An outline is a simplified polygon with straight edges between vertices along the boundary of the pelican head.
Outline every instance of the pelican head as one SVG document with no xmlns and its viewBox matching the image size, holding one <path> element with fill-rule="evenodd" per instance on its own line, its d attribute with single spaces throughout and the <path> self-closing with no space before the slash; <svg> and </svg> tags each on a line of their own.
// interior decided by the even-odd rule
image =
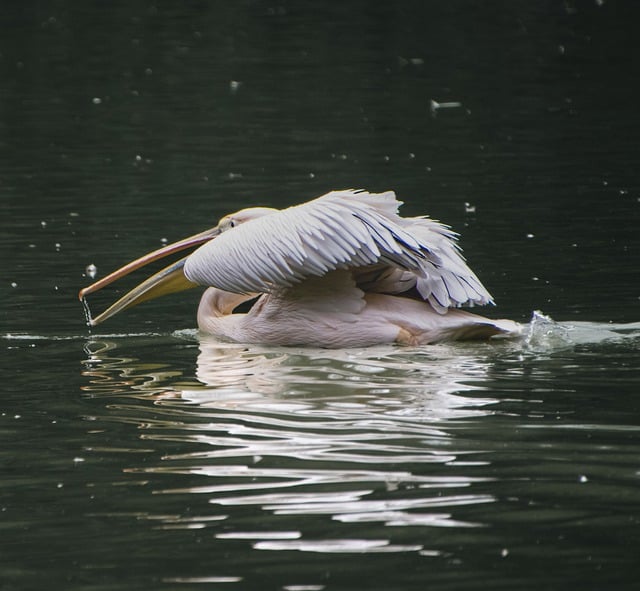
<svg viewBox="0 0 640 591">
<path fill-rule="evenodd" d="M 266 207 L 253 207 L 249 208 L 243 209 L 231 214 L 229 214 L 221 218 L 217 226 L 219 233 L 226 231 L 246 222 L 278 211 L 278 209 Z"/>
<path fill-rule="evenodd" d="M 79 299 L 86 305 L 86 297 L 137 270 L 149 264 L 178 252 L 203 245 L 221 234 L 249 221 L 278 211 L 277 209 L 265 207 L 250 207 L 222 217 L 217 225 L 200 233 L 188 237 L 146 254 L 139 258 L 126 264 L 108 275 L 79 291 Z M 89 315 L 88 322 L 89 326 L 96 326 L 119 312 L 146 301 L 199 286 L 184 275 L 184 265 L 189 257 L 187 256 L 173 263 L 145 280 L 115 302 L 106 310 L 94 318 Z"/>
</svg>

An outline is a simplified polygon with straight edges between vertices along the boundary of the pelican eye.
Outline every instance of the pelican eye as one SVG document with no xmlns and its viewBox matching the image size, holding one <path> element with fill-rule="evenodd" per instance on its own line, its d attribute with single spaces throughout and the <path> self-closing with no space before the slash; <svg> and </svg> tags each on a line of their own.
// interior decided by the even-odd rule
<svg viewBox="0 0 640 591">
<path fill-rule="evenodd" d="M 236 226 L 236 222 L 232 219 L 226 217 L 222 219 L 221 219 L 219 223 L 219 228 L 220 232 L 224 232 Z"/>
</svg>

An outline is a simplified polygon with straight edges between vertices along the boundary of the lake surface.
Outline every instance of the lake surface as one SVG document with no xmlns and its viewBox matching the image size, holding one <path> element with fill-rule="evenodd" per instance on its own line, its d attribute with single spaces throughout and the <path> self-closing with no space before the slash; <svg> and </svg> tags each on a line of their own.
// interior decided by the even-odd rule
<svg viewBox="0 0 640 591">
<path fill-rule="evenodd" d="M 635 589 L 640 571 L 640 189 L 638 170 L 640 120 L 634 79 L 640 56 L 637 28 L 640 5 L 631 1 L 578 1 L 538 3 L 318 2 L 158 3 L 4 3 L 0 8 L 0 197 L 2 394 L 0 398 L 0 589 L 272 589 L 292 591 L 371 589 Z M 88 330 L 76 292 L 91 281 L 85 269 L 93 263 L 99 277 L 148 250 L 211 226 L 224 214 L 253 204 L 285 207 L 346 186 L 396 191 L 407 215 L 429 214 L 458 230 L 467 259 L 499 304 L 486 313 L 526 323 L 520 341 L 328 351 L 219 344 L 194 330 L 198 293 L 167 297 L 122 313 L 97 329 Z M 92 298 L 97 311 L 126 286 Z"/>
</svg>

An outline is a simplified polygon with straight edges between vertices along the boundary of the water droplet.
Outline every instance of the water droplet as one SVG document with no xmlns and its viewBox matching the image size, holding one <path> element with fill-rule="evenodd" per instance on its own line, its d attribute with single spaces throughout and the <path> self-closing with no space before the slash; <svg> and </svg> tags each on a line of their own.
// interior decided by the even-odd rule
<svg viewBox="0 0 640 591">
<path fill-rule="evenodd" d="M 527 235 L 526 233 L 526 238 L 530 239 L 534 238 L 534 234 L 530 233 L 528 233 Z"/>
<path fill-rule="evenodd" d="M 97 272 L 97 268 L 94 264 L 90 263 L 92 264 L 87 265 L 85 269 L 85 274 L 89 277 L 93 279 L 96 276 Z"/>
<path fill-rule="evenodd" d="M 88 303 L 87 299 L 84 296 L 81 301 L 83 306 L 83 310 L 85 315 L 86 325 L 90 327 L 91 325 L 92 327 L 92 317 Z"/>
<path fill-rule="evenodd" d="M 507 548 L 503 548 L 500 553 L 501 557 L 505 558 L 506 557 L 509 555 L 509 551 Z"/>
<path fill-rule="evenodd" d="M 465 202 L 464 204 L 465 212 L 470 213 L 475 213 L 476 211 L 476 206 L 468 202 Z"/>
<path fill-rule="evenodd" d="M 92 99 L 92 103 L 96 105 L 98 105 L 102 103 L 102 99 L 99 97 L 93 97 Z"/>
<path fill-rule="evenodd" d="M 578 479 L 578 480 L 580 483 L 584 483 L 588 482 L 588 477 L 585 475 L 580 475 Z"/>
<path fill-rule="evenodd" d="M 232 80 L 229 82 L 229 86 L 231 93 L 236 93 L 240 88 L 242 84 L 242 82 L 236 80 Z"/>
<path fill-rule="evenodd" d="M 17 283 L 15 282 L 11 282 L 11 286 L 12 288 L 16 288 L 17 287 Z"/>
<path fill-rule="evenodd" d="M 47 226 L 47 222 L 45 221 L 41 221 L 40 224 L 42 228 L 45 228 Z"/>
<path fill-rule="evenodd" d="M 430 101 L 430 108 L 431 114 L 435 116 L 439 110 L 443 109 L 458 108 L 462 106 L 462 103 L 457 101 L 444 102 L 440 103 L 432 99 Z"/>
<path fill-rule="evenodd" d="M 85 459 L 81 457 L 74 457 L 73 460 L 74 463 L 81 463 L 85 461 Z"/>
<path fill-rule="evenodd" d="M 56 251 L 60 251 L 61 247 L 61 244 L 59 243 L 55 243 L 55 247 Z"/>
</svg>

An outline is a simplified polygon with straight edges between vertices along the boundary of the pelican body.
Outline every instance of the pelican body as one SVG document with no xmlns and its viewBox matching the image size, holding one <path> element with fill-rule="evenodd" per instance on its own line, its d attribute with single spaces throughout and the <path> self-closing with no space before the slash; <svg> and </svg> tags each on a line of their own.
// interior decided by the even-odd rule
<svg viewBox="0 0 640 591">
<path fill-rule="evenodd" d="M 276 345 L 304 345 L 330 348 L 367 346 L 388 343 L 418 345 L 450 340 L 482 339 L 498 335 L 509 336 L 520 334 L 520 325 L 509 320 L 491 320 L 458 308 L 493 303 L 492 297 L 466 263 L 457 244 L 457 235 L 446 226 L 425 216 L 404 218 L 397 213 L 401 204 L 392 191 L 377 194 L 364 191 L 334 191 L 305 203 L 282 210 L 263 207 L 248 208 L 222 218 L 217 226 L 141 257 L 80 291 L 80 299 L 150 262 L 194 246 L 196 250 L 140 284 L 89 323 L 94 326 L 121 311 L 146 300 L 199 285 L 207 287 L 200 302 L 197 316 L 199 329 L 226 341 Z M 251 300 L 255 300 L 248 313 L 234 313 L 236 307 Z"/>
</svg>

